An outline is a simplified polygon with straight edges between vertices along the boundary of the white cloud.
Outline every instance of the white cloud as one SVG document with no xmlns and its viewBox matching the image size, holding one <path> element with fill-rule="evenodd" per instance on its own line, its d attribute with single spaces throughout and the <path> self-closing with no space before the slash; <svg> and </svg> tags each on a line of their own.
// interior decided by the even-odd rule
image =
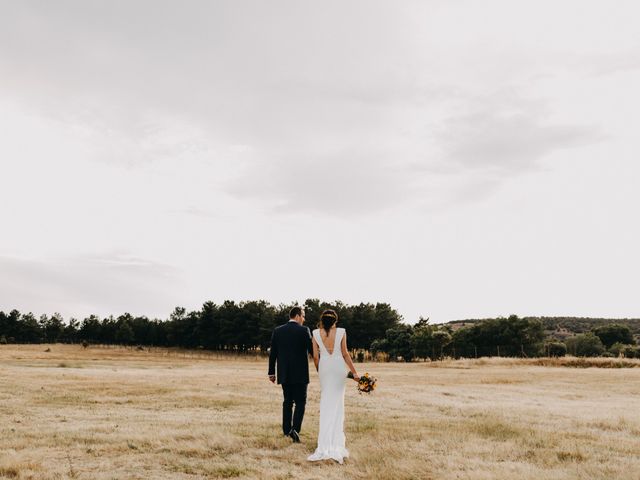
<svg viewBox="0 0 640 480">
<path fill-rule="evenodd" d="M 514 98 L 508 91 L 479 101 L 480 105 L 463 114 L 445 119 L 438 137 L 443 149 L 446 162 L 453 163 L 452 168 L 469 168 L 488 171 L 498 175 L 507 176 L 537 168 L 541 158 L 557 150 L 588 145 L 602 140 L 603 135 L 598 126 L 590 125 L 579 125 L 553 124 L 546 118 L 544 102 L 537 103 Z"/>
</svg>

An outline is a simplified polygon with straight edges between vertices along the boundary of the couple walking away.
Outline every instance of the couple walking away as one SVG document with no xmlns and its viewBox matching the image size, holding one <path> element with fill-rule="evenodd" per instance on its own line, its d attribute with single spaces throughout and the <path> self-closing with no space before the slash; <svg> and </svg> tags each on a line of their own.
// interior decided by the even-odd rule
<svg viewBox="0 0 640 480">
<path fill-rule="evenodd" d="M 281 385 L 284 397 L 282 415 L 283 435 L 291 437 L 294 442 L 299 442 L 306 401 L 307 388 L 309 381 L 308 356 L 312 353 L 315 366 L 319 376 L 321 390 L 318 441 L 316 451 L 306 459 L 313 461 L 332 459 L 342 463 L 349 453 L 345 446 L 344 423 L 344 398 L 347 369 L 351 372 L 356 383 L 359 378 L 347 349 L 345 328 L 337 328 L 338 315 L 332 310 L 324 310 L 321 315 L 319 328 L 312 331 L 304 325 L 305 313 L 303 307 L 293 307 L 289 313 L 290 320 L 286 324 L 276 327 L 272 334 L 268 373 L 270 381 Z"/>
</svg>

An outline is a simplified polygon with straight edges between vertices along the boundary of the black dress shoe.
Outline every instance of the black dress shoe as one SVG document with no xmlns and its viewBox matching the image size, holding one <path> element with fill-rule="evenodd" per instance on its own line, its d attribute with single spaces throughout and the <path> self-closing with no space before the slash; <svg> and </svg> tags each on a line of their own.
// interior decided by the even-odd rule
<svg viewBox="0 0 640 480">
<path fill-rule="evenodd" d="M 298 433 L 296 430 L 292 429 L 289 434 L 289 435 L 292 439 L 294 443 L 298 443 L 300 442 L 300 438 Z"/>
</svg>

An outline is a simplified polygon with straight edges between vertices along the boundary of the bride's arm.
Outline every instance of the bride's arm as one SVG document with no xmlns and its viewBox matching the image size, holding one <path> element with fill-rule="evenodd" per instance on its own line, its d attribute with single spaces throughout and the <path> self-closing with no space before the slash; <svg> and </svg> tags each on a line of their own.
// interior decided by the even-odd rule
<svg viewBox="0 0 640 480">
<path fill-rule="evenodd" d="M 316 338 L 312 338 L 313 356 L 313 360 L 315 365 L 316 371 L 318 371 L 319 363 L 319 347 L 315 339 Z"/>
<path fill-rule="evenodd" d="M 345 331 L 341 341 L 341 345 L 342 355 L 348 367 L 353 375 L 354 381 L 359 381 L 359 376 L 358 376 L 354 365 L 350 355 L 347 348 L 346 337 L 346 331 Z"/>
</svg>

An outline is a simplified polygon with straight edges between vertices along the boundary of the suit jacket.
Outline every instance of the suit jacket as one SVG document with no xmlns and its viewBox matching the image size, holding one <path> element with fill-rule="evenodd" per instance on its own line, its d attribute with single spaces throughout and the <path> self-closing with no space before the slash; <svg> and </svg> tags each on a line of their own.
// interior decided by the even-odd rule
<svg viewBox="0 0 640 480">
<path fill-rule="evenodd" d="M 286 323 L 275 328 L 272 334 L 268 373 L 270 375 L 276 374 L 276 363 L 277 365 L 277 384 L 309 384 L 309 366 L 308 362 L 309 354 L 312 354 L 312 338 L 311 333 L 308 327 L 300 325 L 296 322 L 290 321 Z"/>
</svg>

